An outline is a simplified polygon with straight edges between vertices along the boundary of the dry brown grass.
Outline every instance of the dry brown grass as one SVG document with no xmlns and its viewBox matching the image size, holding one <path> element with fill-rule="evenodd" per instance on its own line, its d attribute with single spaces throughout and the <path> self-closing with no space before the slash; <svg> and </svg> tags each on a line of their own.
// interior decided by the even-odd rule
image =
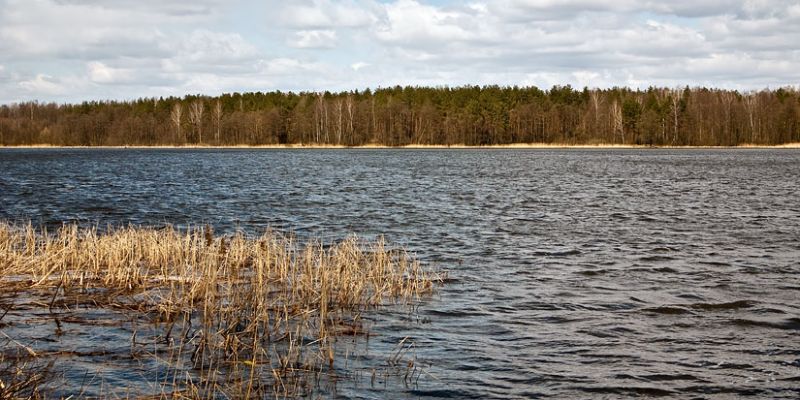
<svg viewBox="0 0 800 400">
<path fill-rule="evenodd" d="M 81 306 L 125 310 L 158 326 L 156 342 L 139 345 L 134 329 L 131 340 L 131 357 L 156 356 L 171 366 L 171 373 L 160 382 L 157 396 L 198 398 L 274 396 L 288 397 L 310 393 L 313 380 L 329 373 L 334 363 L 336 336 L 366 333 L 361 323 L 363 314 L 388 302 L 411 303 L 430 293 L 442 278 L 438 273 L 424 268 L 404 250 L 390 249 L 382 239 L 367 244 L 354 236 L 325 247 L 318 241 L 299 243 L 294 237 L 269 230 L 259 237 L 249 237 L 242 233 L 218 236 L 209 227 L 184 230 L 129 227 L 100 231 L 67 224 L 52 233 L 28 225 L 18 226 L 0 222 L 0 293 L 37 298 L 40 308 L 50 310 L 60 331 L 58 308 Z M 36 349 L 30 348 L 29 358 L 36 358 Z"/>
<path fill-rule="evenodd" d="M 800 148 L 800 143 L 794 142 L 779 144 L 760 144 L 744 143 L 732 146 L 716 145 L 654 145 L 632 144 L 619 144 L 603 142 L 571 143 L 547 143 L 543 142 L 521 143 L 515 143 L 488 145 L 467 145 L 462 143 L 448 144 L 410 144 L 398 146 L 393 146 L 377 144 L 367 144 L 351 146 L 328 144 L 302 143 L 288 144 L 240 145 L 215 145 L 201 144 L 167 145 L 93 146 L 65 146 L 45 144 L 10 146 L 0 146 L 0 148 L 94 148 L 117 149 L 264 149 L 571 149 L 647 149 L 658 148 L 681 149 L 716 149 L 759 148 L 769 149 L 782 148 Z"/>
</svg>

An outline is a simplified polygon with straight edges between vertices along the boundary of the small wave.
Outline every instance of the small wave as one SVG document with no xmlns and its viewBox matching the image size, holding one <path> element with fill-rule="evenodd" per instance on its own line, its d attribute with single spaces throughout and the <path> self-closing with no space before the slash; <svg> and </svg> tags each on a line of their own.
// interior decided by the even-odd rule
<svg viewBox="0 0 800 400">
<path fill-rule="evenodd" d="M 432 317 L 445 317 L 458 318 L 478 316 L 487 316 L 492 314 L 487 312 L 478 310 L 471 310 L 464 309 L 460 310 L 449 310 L 445 311 L 435 310 L 429 310 L 424 313 Z"/>
<path fill-rule="evenodd" d="M 581 329 L 577 331 L 585 334 L 592 336 L 600 338 L 615 338 L 624 337 L 633 334 L 637 332 L 636 330 L 623 327 L 616 327 L 608 329 L 603 330 L 589 329 Z"/>
<path fill-rule="evenodd" d="M 565 257 L 574 255 L 578 255 L 582 254 L 581 251 L 574 249 L 570 250 L 562 251 L 550 251 L 552 252 L 544 251 L 537 251 L 532 254 L 536 256 L 555 257 Z"/>
<path fill-rule="evenodd" d="M 639 381 L 656 382 L 683 381 L 692 381 L 707 382 L 706 380 L 691 374 L 651 374 L 641 375 L 619 374 L 614 377 L 620 379 L 641 380 Z"/>
<path fill-rule="evenodd" d="M 576 273 L 581 275 L 588 276 L 596 276 L 605 274 L 609 272 L 610 272 L 610 270 L 604 269 L 595 269 L 591 270 L 586 270 L 576 271 Z"/>
<path fill-rule="evenodd" d="M 783 310 L 777 308 L 767 307 L 763 307 L 765 308 L 760 308 L 756 311 L 760 314 L 787 314 L 787 312 Z"/>
<path fill-rule="evenodd" d="M 724 267 L 728 267 L 732 265 L 730 263 L 714 261 L 698 261 L 698 264 L 713 266 Z"/>
<path fill-rule="evenodd" d="M 706 310 L 712 311 L 713 310 L 733 310 L 753 307 L 756 303 L 755 301 L 747 300 L 740 300 L 736 301 L 723 303 L 694 303 L 687 306 L 693 309 Z"/>
<path fill-rule="evenodd" d="M 104 213 L 116 211 L 116 209 L 114 208 L 102 206 L 89 206 L 83 208 L 83 211 L 92 212 L 97 212 Z"/>
<path fill-rule="evenodd" d="M 800 330 L 800 318 L 791 318 L 776 322 L 774 321 L 759 320 L 738 318 L 730 320 L 733 325 L 745 327 L 761 327 L 788 330 Z"/>
<path fill-rule="evenodd" d="M 764 272 L 764 269 L 762 268 L 751 266 L 744 266 L 739 269 L 740 272 L 744 274 L 759 274 Z"/>
<path fill-rule="evenodd" d="M 680 272 L 674 268 L 668 267 L 648 268 L 646 267 L 639 267 L 635 268 L 628 269 L 630 270 L 628 271 L 644 272 L 648 272 L 661 273 L 672 274 Z"/>
<path fill-rule="evenodd" d="M 653 307 L 643 308 L 641 311 L 652 313 L 671 315 L 691 314 L 695 311 L 713 311 L 736 310 L 740 309 L 751 308 L 755 306 L 756 302 L 749 300 L 740 300 L 736 301 L 723 303 L 704 303 L 682 304 L 664 305 Z"/>
<path fill-rule="evenodd" d="M 411 390 L 409 393 L 415 396 L 423 397 L 438 398 L 465 399 L 481 399 L 486 396 L 482 394 L 469 392 L 464 390 L 445 389 L 422 390 L 419 389 L 415 390 Z"/>
<path fill-rule="evenodd" d="M 662 314 L 669 315 L 673 315 L 692 314 L 692 311 L 683 307 L 677 306 L 660 306 L 656 307 L 650 307 L 642 309 L 642 311 L 650 313 Z"/>
<path fill-rule="evenodd" d="M 676 259 L 674 258 L 669 256 L 659 255 L 649 255 L 651 256 L 646 256 L 639 258 L 639 261 L 652 262 L 656 262 L 671 261 Z"/>
<path fill-rule="evenodd" d="M 613 213 L 609 215 L 610 218 L 618 220 L 629 220 L 630 218 L 630 217 L 624 214 L 620 213 Z"/>
<path fill-rule="evenodd" d="M 653 268 L 652 270 L 653 272 L 666 273 L 678 273 L 679 271 L 673 268 L 669 267 L 660 267 L 658 268 Z"/>
<path fill-rule="evenodd" d="M 675 296 L 681 298 L 685 299 L 698 300 L 702 300 L 705 298 L 701 296 L 693 293 L 681 293 Z"/>
<path fill-rule="evenodd" d="M 707 385 L 705 386 L 693 386 L 682 388 L 681 392 L 688 393 L 701 393 L 705 395 L 714 394 L 734 394 L 740 397 L 762 396 L 766 393 L 764 390 L 752 388 L 744 388 L 740 386 L 732 386 L 728 387 Z"/>
<path fill-rule="evenodd" d="M 636 297 L 630 296 L 629 299 L 635 302 L 640 303 L 644 303 L 647 302 L 643 300 Z"/>
<path fill-rule="evenodd" d="M 666 247 L 660 246 L 662 247 L 655 247 L 650 250 L 650 251 L 655 252 L 663 252 L 661 253 L 667 252 L 671 252 L 678 251 L 675 249 L 670 247 Z"/>
<path fill-rule="evenodd" d="M 639 221 L 646 222 L 659 222 L 660 220 L 656 218 L 654 218 L 650 216 L 639 216 L 638 219 Z"/>
<path fill-rule="evenodd" d="M 657 397 L 664 396 L 670 396 L 675 394 L 675 392 L 667 389 L 652 387 L 616 386 L 603 386 L 601 387 L 581 387 L 573 388 L 581 391 L 594 394 L 607 394 L 625 396 L 629 396 L 633 395 L 638 396 L 653 396 Z"/>
</svg>

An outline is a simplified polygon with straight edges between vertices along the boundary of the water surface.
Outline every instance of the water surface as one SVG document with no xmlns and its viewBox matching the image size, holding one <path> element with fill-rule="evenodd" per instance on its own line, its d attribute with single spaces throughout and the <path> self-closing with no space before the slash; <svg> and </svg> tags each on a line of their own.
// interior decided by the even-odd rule
<svg viewBox="0 0 800 400">
<path fill-rule="evenodd" d="M 452 281 L 419 307 L 419 318 L 388 310 L 376 317 L 371 347 L 388 349 L 407 335 L 414 341 L 419 364 L 431 365 L 415 384 L 340 385 L 341 396 L 369 398 L 443 398 L 616 397 L 664 395 L 679 398 L 755 395 L 765 398 L 797 398 L 800 394 L 800 189 L 800 150 L 196 150 L 0 149 L 0 218 L 56 226 L 65 221 L 106 224 L 179 225 L 207 223 L 224 232 L 240 228 L 252 233 L 271 226 L 333 241 L 354 232 L 368 239 L 383 234 L 389 242 L 404 244 L 423 260 L 448 270 Z"/>
</svg>

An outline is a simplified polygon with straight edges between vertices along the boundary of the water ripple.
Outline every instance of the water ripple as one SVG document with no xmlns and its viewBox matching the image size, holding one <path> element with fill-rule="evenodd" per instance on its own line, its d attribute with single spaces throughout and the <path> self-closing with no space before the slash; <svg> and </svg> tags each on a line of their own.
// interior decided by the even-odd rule
<svg viewBox="0 0 800 400">
<path fill-rule="evenodd" d="M 338 389 L 344 398 L 587 398 L 662 397 L 689 398 L 757 396 L 764 398 L 797 398 L 800 375 L 798 277 L 800 266 L 800 201 L 797 195 L 800 150 L 487 150 L 476 151 L 392 150 L 188 150 L 4 149 L 0 151 L 0 218 L 58 226 L 66 220 L 85 224 L 212 225 L 220 232 L 242 229 L 253 234 L 269 226 L 292 231 L 301 238 L 314 236 L 333 241 L 354 232 L 368 239 L 384 234 L 389 242 L 404 244 L 424 261 L 450 270 L 450 279 L 440 294 L 420 306 L 421 323 L 402 313 L 381 312 L 371 321 L 375 334 L 369 342 L 372 362 L 405 337 L 414 338 L 418 363 L 429 366 L 414 385 L 385 381 L 374 385 L 340 383 Z M 124 384 L 131 372 L 124 369 L 109 374 L 109 384 Z"/>
</svg>

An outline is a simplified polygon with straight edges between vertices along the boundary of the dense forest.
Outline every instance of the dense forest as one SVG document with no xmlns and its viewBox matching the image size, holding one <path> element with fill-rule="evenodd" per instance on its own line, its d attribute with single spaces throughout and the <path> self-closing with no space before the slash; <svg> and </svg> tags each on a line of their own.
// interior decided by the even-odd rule
<svg viewBox="0 0 800 400">
<path fill-rule="evenodd" d="M 576 90 L 569 86 L 557 86 L 547 90 L 531 87 L 466 86 L 462 87 L 398 87 L 336 93 L 301 92 L 233 93 L 217 97 L 194 96 L 64 104 L 29 102 L 0 106 L 0 145 L 187 145 L 329 144 L 351 146 L 369 144 L 396 146 L 413 144 L 482 145 L 521 143 L 589 144 L 690 145 L 725 146 L 747 144 L 772 145 L 800 141 L 800 91 L 790 88 L 741 93 L 736 91 L 700 88 L 634 90 L 625 88 Z"/>
</svg>

